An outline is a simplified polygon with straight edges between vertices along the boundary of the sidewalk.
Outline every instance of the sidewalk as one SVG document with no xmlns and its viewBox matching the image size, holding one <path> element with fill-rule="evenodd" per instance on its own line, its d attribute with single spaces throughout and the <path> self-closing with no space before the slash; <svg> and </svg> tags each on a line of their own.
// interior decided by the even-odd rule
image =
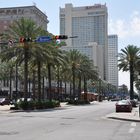
<svg viewBox="0 0 140 140">
<path fill-rule="evenodd" d="M 122 120 L 131 121 L 140 122 L 139 109 L 139 107 L 136 107 L 135 109 L 134 107 L 131 113 L 127 113 L 123 112 L 117 113 L 115 112 L 107 115 L 106 117 L 108 118 Z"/>
<path fill-rule="evenodd" d="M 12 105 L 2 105 L 4 106 L 0 106 L 0 111 L 9 111 L 11 106 Z"/>
</svg>

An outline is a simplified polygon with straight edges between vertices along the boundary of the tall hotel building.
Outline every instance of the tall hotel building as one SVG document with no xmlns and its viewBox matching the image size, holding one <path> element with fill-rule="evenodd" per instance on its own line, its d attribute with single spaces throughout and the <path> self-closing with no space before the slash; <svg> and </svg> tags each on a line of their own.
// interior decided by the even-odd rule
<svg viewBox="0 0 140 140">
<path fill-rule="evenodd" d="M 109 83 L 110 83 L 115 86 L 118 87 L 118 66 L 117 68 L 118 62 L 118 58 L 117 60 L 118 56 L 117 58 L 118 54 L 118 36 L 116 35 L 109 35 L 108 38 L 108 79 Z"/>
<path fill-rule="evenodd" d="M 65 4 L 65 8 L 60 8 L 60 34 L 64 34 L 70 36 L 79 36 L 76 38 L 70 38 L 66 40 L 66 42 L 67 46 L 62 49 L 66 49 L 64 50 L 76 49 L 85 54 L 92 60 L 93 60 L 94 65 L 98 67 L 98 70 L 100 75 L 102 79 L 107 80 L 108 74 L 108 57 L 107 59 L 108 46 L 107 42 L 108 38 L 107 31 L 108 31 L 107 27 L 108 25 L 107 20 L 108 22 L 108 16 L 107 9 L 106 5 L 96 4 L 92 6 L 75 7 L 74 8 L 72 4 Z"/>
<path fill-rule="evenodd" d="M 45 30 L 47 30 L 47 25 L 49 21 L 48 22 L 47 16 L 34 5 L 32 6 L 15 7 L 1 8 L 0 9 L 0 32 L 4 32 L 2 31 L 7 30 L 8 26 L 15 20 L 17 20 L 23 17 L 26 18 L 28 18 L 34 20 L 34 22 L 39 26 L 43 26 L 41 27 Z"/>
</svg>

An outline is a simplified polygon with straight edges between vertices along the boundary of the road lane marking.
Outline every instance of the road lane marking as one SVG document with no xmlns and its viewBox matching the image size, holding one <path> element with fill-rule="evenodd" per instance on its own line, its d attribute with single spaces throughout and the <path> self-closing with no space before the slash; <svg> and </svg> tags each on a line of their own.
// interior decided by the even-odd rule
<svg viewBox="0 0 140 140">
<path fill-rule="evenodd" d="M 129 133 L 134 133 L 135 129 L 136 128 L 130 128 L 129 131 Z"/>
<path fill-rule="evenodd" d="M 136 122 L 133 122 L 129 125 L 131 125 L 131 127 L 128 132 L 129 133 L 134 133 L 136 125 Z"/>
<path fill-rule="evenodd" d="M 132 122 L 131 125 L 132 127 L 136 127 L 136 123 L 134 122 Z"/>
</svg>

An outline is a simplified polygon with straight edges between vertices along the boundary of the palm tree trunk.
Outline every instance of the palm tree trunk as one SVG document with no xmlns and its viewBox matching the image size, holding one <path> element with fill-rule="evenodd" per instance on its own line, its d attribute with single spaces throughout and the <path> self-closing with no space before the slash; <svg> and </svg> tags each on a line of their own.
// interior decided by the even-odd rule
<svg viewBox="0 0 140 140">
<path fill-rule="evenodd" d="M 12 68 L 10 68 L 10 73 L 9 78 L 10 76 L 10 82 L 9 86 L 11 87 L 9 87 L 10 91 L 9 89 L 10 93 L 10 99 L 11 101 L 13 97 L 12 96 Z"/>
<path fill-rule="evenodd" d="M 60 80 L 59 71 L 59 67 L 58 65 L 57 74 L 57 98 L 60 102 Z"/>
<path fill-rule="evenodd" d="M 39 60 L 38 63 L 38 101 L 41 101 L 41 64 Z"/>
<path fill-rule="evenodd" d="M 43 75 L 42 82 L 42 98 L 44 101 L 45 97 L 44 92 L 45 88 L 44 90 L 45 86 L 44 87 L 45 80 Z"/>
<path fill-rule="evenodd" d="M 72 100 L 72 92 L 71 94 L 72 86 L 70 82 L 70 100 Z"/>
<path fill-rule="evenodd" d="M 31 79 L 29 77 L 28 82 L 29 87 L 27 88 L 29 88 L 29 92 L 28 97 L 32 98 L 31 97 Z"/>
<path fill-rule="evenodd" d="M 67 84 L 65 80 L 65 97 L 67 94 Z"/>
<path fill-rule="evenodd" d="M 133 87 L 134 79 L 134 75 L 133 64 L 134 63 L 130 62 L 130 99 L 133 100 L 134 98 L 134 92 Z"/>
<path fill-rule="evenodd" d="M 33 99 L 34 101 L 36 97 L 35 92 L 35 70 L 33 70 Z"/>
<path fill-rule="evenodd" d="M 87 82 L 85 76 L 84 77 L 84 100 L 87 101 Z"/>
<path fill-rule="evenodd" d="M 16 101 L 19 95 L 18 94 L 18 65 L 16 61 L 16 73 L 14 74 L 16 74 L 15 78 L 16 82 L 16 95 L 15 99 Z"/>
<path fill-rule="evenodd" d="M 81 75 L 79 73 L 79 79 L 78 92 L 78 100 L 81 100 Z"/>
<path fill-rule="evenodd" d="M 27 100 L 28 86 L 28 49 L 26 45 L 24 47 L 24 58 L 25 56 L 24 63 L 24 96 L 26 102 Z"/>
<path fill-rule="evenodd" d="M 51 79 L 51 66 L 52 65 L 48 64 L 48 75 L 49 87 L 49 91 L 48 89 L 49 95 L 49 99 L 51 102 L 52 99 L 52 95 L 51 90 L 52 92 Z"/>
<path fill-rule="evenodd" d="M 59 85 L 60 89 L 59 93 L 60 95 L 60 99 L 62 102 L 64 97 L 63 96 L 63 89 L 62 84 L 62 80 L 58 80 L 61 82 L 59 82 L 60 84 L 59 83 L 60 87 Z"/>
<path fill-rule="evenodd" d="M 75 98 L 75 69 L 73 65 L 72 69 L 73 79 L 73 101 Z"/>
</svg>

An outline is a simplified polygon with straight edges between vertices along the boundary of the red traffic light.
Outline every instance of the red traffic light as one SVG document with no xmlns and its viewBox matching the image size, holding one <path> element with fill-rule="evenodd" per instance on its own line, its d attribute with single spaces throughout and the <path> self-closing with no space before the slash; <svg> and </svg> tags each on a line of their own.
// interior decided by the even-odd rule
<svg viewBox="0 0 140 140">
<path fill-rule="evenodd" d="M 24 37 L 21 37 L 19 40 L 20 43 L 23 43 L 24 41 Z"/>
<path fill-rule="evenodd" d="M 59 36 L 55 36 L 55 39 L 59 39 Z"/>
<path fill-rule="evenodd" d="M 28 42 L 32 42 L 32 38 L 27 38 L 21 37 L 19 41 L 21 43 Z"/>
</svg>

